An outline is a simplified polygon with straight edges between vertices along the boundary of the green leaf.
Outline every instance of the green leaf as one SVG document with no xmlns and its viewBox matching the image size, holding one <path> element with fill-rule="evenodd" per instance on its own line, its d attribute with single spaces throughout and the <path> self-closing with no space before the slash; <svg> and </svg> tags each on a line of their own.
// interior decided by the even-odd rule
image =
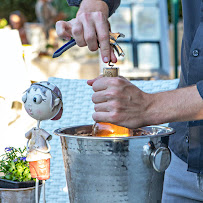
<svg viewBox="0 0 203 203">
<path fill-rule="evenodd" d="M 25 175 L 30 174 L 30 171 L 27 167 L 24 171 L 24 173 Z"/>
<path fill-rule="evenodd" d="M 11 166 L 8 171 L 11 172 L 13 171 L 13 168 Z"/>
<path fill-rule="evenodd" d="M 17 180 L 17 179 L 14 175 L 12 178 L 13 181 Z"/>
<path fill-rule="evenodd" d="M 5 175 L 5 177 L 6 179 L 11 180 L 12 179 L 11 175 Z"/>
<path fill-rule="evenodd" d="M 15 169 L 15 165 L 14 161 L 11 161 L 11 166 L 14 170 Z"/>
<path fill-rule="evenodd" d="M 22 172 L 18 171 L 17 170 L 15 174 L 17 177 L 21 177 L 22 176 Z"/>
<path fill-rule="evenodd" d="M 16 168 L 17 171 L 21 173 L 23 172 L 23 167 L 20 165 L 19 164 Z"/>
</svg>

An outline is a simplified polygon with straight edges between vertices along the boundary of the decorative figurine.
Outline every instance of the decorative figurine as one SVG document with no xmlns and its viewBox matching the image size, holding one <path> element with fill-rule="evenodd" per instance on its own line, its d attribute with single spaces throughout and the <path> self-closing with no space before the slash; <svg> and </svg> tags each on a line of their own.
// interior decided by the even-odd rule
<svg viewBox="0 0 203 203">
<path fill-rule="evenodd" d="M 45 180 L 50 179 L 50 157 L 51 159 L 50 151 L 51 147 L 48 141 L 50 141 L 52 137 L 49 133 L 44 130 L 40 128 L 40 121 L 49 119 L 53 120 L 57 120 L 61 118 L 63 110 L 62 95 L 58 87 L 51 83 L 46 81 L 41 82 L 32 84 L 29 89 L 26 90 L 22 98 L 26 112 L 33 118 L 37 120 L 37 126 L 28 131 L 24 136 L 28 139 L 27 150 L 27 157 L 26 159 L 29 163 L 30 170 L 32 178 L 36 178 L 36 194 L 35 198 L 37 203 L 38 203 L 38 188 L 39 180 L 42 180 L 44 193 L 43 198 L 45 203 Z"/>
</svg>

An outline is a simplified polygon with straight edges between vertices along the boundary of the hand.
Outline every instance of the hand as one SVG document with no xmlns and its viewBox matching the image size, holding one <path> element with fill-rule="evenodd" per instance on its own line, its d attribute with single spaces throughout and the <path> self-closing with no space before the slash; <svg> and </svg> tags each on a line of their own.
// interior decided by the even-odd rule
<svg viewBox="0 0 203 203">
<path fill-rule="evenodd" d="M 76 18 L 73 19 L 67 22 L 63 21 L 58 21 L 56 24 L 56 31 L 59 37 L 69 41 L 72 36 L 76 41 L 77 45 L 80 47 L 88 46 L 90 51 L 96 51 L 100 47 L 101 54 L 103 62 L 107 63 L 111 60 L 114 63 L 118 62 L 112 47 L 110 47 L 109 37 L 109 33 L 110 25 L 108 21 L 108 7 L 106 3 L 100 0 L 83 0 L 78 11 Z"/>
<path fill-rule="evenodd" d="M 203 102 L 196 85 L 191 86 L 184 88 L 179 88 L 175 90 L 162 92 L 151 94 L 145 93 L 124 78 L 122 77 L 105 77 L 99 76 L 98 78 L 91 80 L 87 81 L 88 85 L 92 86 L 95 92 L 92 97 L 92 99 L 95 104 L 95 112 L 93 115 L 93 119 L 97 122 L 109 122 L 118 125 L 130 128 L 135 128 L 150 125 L 155 125 L 164 123 L 175 122 L 179 122 L 197 120 L 203 120 Z"/>
<path fill-rule="evenodd" d="M 148 108 L 150 105 L 151 100 L 150 98 L 150 94 L 145 93 L 138 88 L 123 77 L 104 77 L 100 76 L 93 80 L 89 80 L 87 83 L 92 86 L 95 92 L 92 97 L 92 100 L 95 104 L 94 108 L 96 113 L 93 113 L 93 119 L 97 122 L 107 122 L 118 125 L 130 128 L 134 128 L 141 127 L 147 125 L 146 117 L 148 112 Z"/>
</svg>

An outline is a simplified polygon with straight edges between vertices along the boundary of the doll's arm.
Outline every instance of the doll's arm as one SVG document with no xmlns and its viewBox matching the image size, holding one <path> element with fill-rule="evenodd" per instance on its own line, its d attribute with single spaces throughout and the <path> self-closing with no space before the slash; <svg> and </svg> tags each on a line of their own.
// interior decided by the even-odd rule
<svg viewBox="0 0 203 203">
<path fill-rule="evenodd" d="M 32 137 L 32 133 L 33 127 L 32 129 L 28 131 L 25 135 L 25 136 L 27 139 L 31 139 Z"/>
<path fill-rule="evenodd" d="M 41 130 L 41 136 L 46 140 L 50 141 L 52 138 L 52 137 L 49 133 L 42 129 Z"/>
</svg>

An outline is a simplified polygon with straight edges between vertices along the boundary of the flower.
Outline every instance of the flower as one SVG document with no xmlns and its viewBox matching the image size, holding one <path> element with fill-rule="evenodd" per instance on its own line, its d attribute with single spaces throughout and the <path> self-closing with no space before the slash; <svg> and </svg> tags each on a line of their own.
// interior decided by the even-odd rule
<svg viewBox="0 0 203 203">
<path fill-rule="evenodd" d="M 20 160 L 25 161 L 26 161 L 26 157 L 20 157 Z"/>
<path fill-rule="evenodd" d="M 13 160 L 13 162 L 17 162 L 18 160 L 18 158 L 17 158 Z"/>
<path fill-rule="evenodd" d="M 20 181 L 26 181 L 33 180 L 31 176 L 28 161 L 27 163 L 25 155 L 26 151 L 26 147 L 23 148 L 25 149 L 10 147 L 6 147 L 4 151 L 5 151 L 5 154 L 1 155 L 0 158 L 0 172 L 3 172 L 4 176 L 0 178 L 2 178 L 10 180 L 22 182 Z"/>
<path fill-rule="evenodd" d="M 6 147 L 5 150 L 5 151 L 9 152 L 7 151 L 12 151 L 14 149 L 10 147 Z"/>
</svg>

